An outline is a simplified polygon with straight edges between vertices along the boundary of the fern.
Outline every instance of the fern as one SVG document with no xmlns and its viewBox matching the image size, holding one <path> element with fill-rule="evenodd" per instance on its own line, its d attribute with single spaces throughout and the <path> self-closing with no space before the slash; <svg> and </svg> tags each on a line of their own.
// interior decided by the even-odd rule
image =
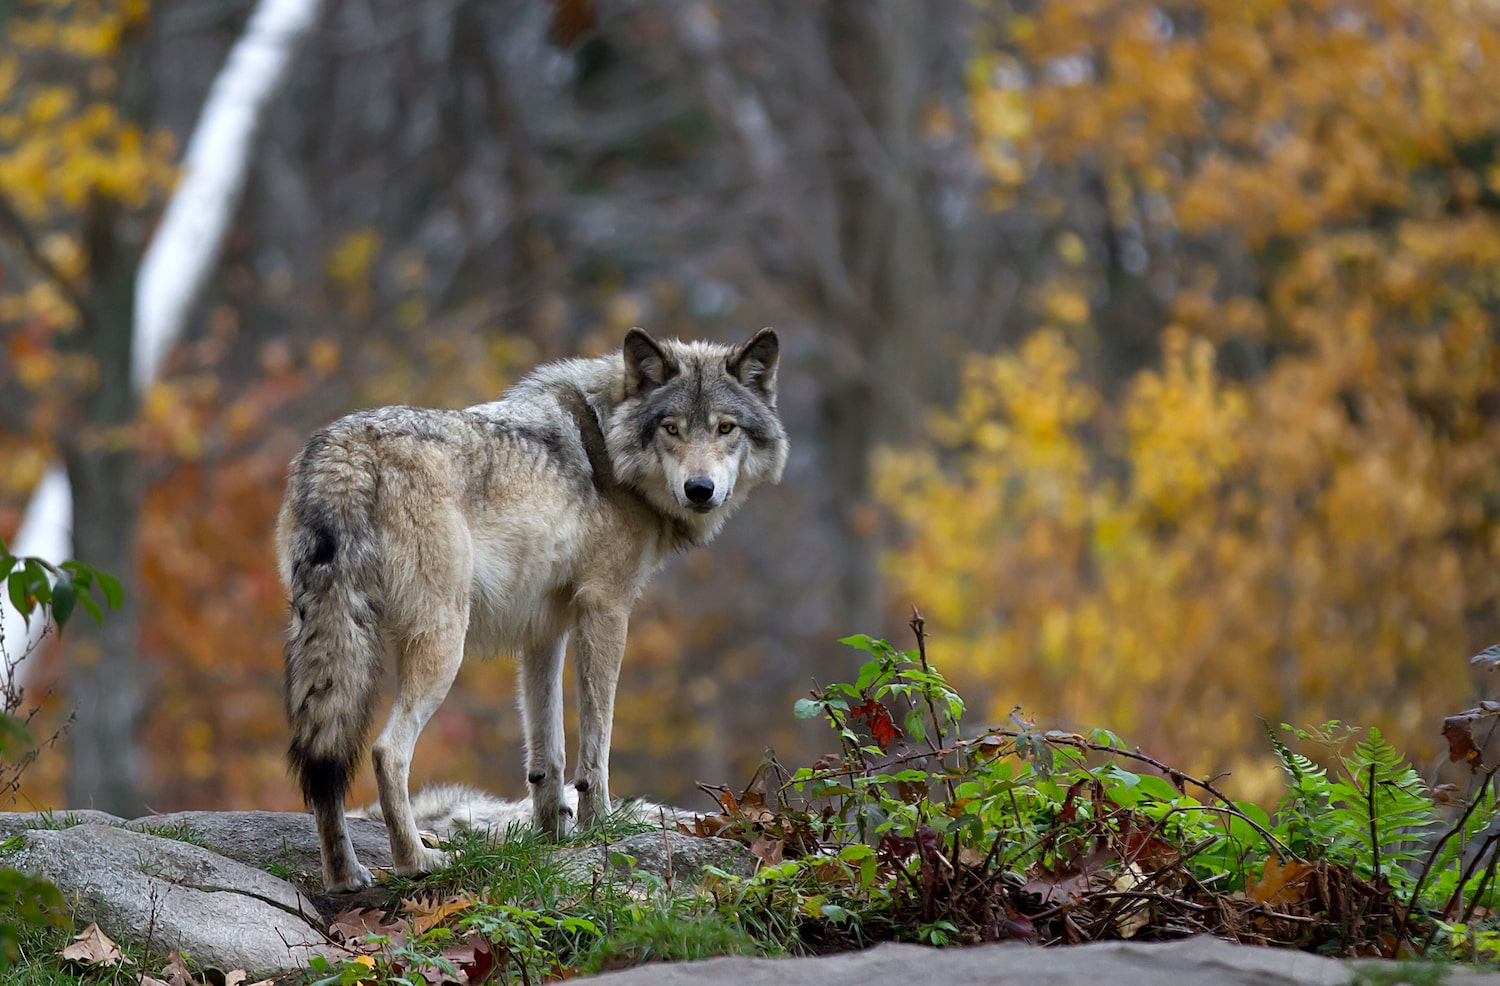
<svg viewBox="0 0 1500 986">
<path fill-rule="evenodd" d="M 1348 792 L 1336 800 L 1332 810 L 1336 828 L 1348 834 L 1359 850 L 1352 861 L 1357 873 L 1373 876 L 1375 852 L 1377 845 L 1383 874 L 1400 890 L 1411 890 L 1412 870 L 1423 857 L 1422 835 L 1437 823 L 1425 783 L 1375 727 L 1371 727 L 1350 756 L 1341 761 L 1349 777 Z M 1373 817 L 1374 843 L 1370 831 Z"/>
<path fill-rule="evenodd" d="M 1281 727 L 1301 740 L 1313 742 L 1327 750 L 1340 770 L 1331 776 L 1328 768 L 1293 750 L 1267 727 L 1270 744 L 1288 778 L 1288 793 L 1277 810 L 1292 849 L 1310 859 L 1324 858 L 1350 866 L 1360 877 L 1373 878 L 1378 860 L 1380 873 L 1400 892 L 1410 893 L 1425 851 L 1421 837 L 1437 823 L 1435 809 L 1428 796 L 1427 785 L 1375 727 L 1367 730 L 1346 754 L 1347 743 L 1360 733 L 1335 721 L 1310 730 Z"/>
<path fill-rule="evenodd" d="M 1277 807 L 1278 828 L 1284 828 L 1289 848 L 1306 858 L 1313 859 L 1322 858 L 1335 848 L 1333 844 L 1335 833 L 1331 831 L 1328 809 L 1334 793 L 1325 768 L 1291 748 L 1279 738 L 1269 724 L 1263 722 L 1263 726 L 1280 765 L 1288 778 L 1288 792 Z M 1283 723 L 1282 728 L 1292 732 L 1291 728 Z"/>
</svg>

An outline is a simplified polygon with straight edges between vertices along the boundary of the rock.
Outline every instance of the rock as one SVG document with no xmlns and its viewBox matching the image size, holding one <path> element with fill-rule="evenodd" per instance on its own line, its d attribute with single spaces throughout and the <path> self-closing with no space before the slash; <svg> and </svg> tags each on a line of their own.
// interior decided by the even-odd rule
<svg viewBox="0 0 1500 986">
<path fill-rule="evenodd" d="M 247 811 L 184 811 L 143 817 L 128 822 L 129 828 L 202 845 L 222 855 L 260 869 L 276 866 L 305 875 L 314 886 L 320 881 L 320 849 L 314 821 L 310 814 L 293 812 Z M 367 866 L 390 867 L 392 862 L 387 832 L 383 823 L 367 819 L 349 818 L 348 828 L 358 859 Z"/>
<path fill-rule="evenodd" d="M 95 809 L 81 809 L 68 811 L 30 812 L 0 812 L 0 842 L 18 832 L 36 829 L 62 829 L 84 824 L 125 825 L 125 819 Z"/>
<path fill-rule="evenodd" d="M 152 954 L 165 955 L 180 950 L 200 963 L 225 970 L 244 969 L 253 976 L 302 966 L 315 954 L 326 954 L 323 936 L 301 915 L 316 916 L 311 906 L 292 884 L 196 845 L 117 827 L 93 824 L 58 830 L 26 831 L 22 847 L 0 858 L 5 865 L 46 877 L 59 887 L 80 923 L 94 921 L 115 940 L 143 944 Z"/>
<path fill-rule="evenodd" d="M 686 836 L 676 832 L 651 832 L 631 836 L 610 844 L 608 851 L 622 853 L 635 859 L 634 867 L 617 865 L 616 873 L 623 877 L 632 869 L 666 880 L 669 874 L 674 885 L 689 886 L 702 880 L 704 868 L 710 865 L 737 875 L 748 876 L 755 871 L 756 859 L 742 844 L 725 839 Z M 556 851 L 568 871 L 577 879 L 587 880 L 595 872 L 603 872 L 606 846 L 592 846 L 581 849 Z"/>
<path fill-rule="evenodd" d="M 1201 986 L 1346 986 L 1356 969 L 1368 971 L 1372 963 L 1347 963 L 1296 951 L 1235 945 L 1207 936 L 1169 943 L 1108 942 L 1069 947 L 1044 949 L 1015 943 L 940 950 L 911 944 L 884 944 L 868 951 L 813 958 L 781 959 L 728 958 L 669 965 L 653 965 L 576 980 L 608 986 L 787 986 L 869 986 L 873 983 L 936 982 L 948 986 L 1029 986 L 1040 982 L 1052 986 L 1156 986 L 1177 981 Z M 1443 980 L 1451 986 L 1500 985 L 1500 975 L 1459 974 L 1457 970 Z M 1394 963 L 1381 963 L 1388 977 L 1396 969 Z"/>
</svg>

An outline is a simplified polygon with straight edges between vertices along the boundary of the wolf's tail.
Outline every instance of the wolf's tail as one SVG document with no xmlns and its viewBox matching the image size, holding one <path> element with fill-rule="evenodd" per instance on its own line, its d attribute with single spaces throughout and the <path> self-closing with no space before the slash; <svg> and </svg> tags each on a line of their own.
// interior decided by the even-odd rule
<svg viewBox="0 0 1500 986">
<path fill-rule="evenodd" d="M 289 589 L 291 617 L 285 660 L 285 700 L 293 737 L 288 757 L 309 805 L 341 805 L 352 774 L 364 754 L 382 668 L 380 622 L 382 611 L 379 548 L 374 525 L 376 465 L 366 450 L 340 442 L 324 433 L 315 437 L 292 463 L 283 515 L 283 568 Z"/>
</svg>

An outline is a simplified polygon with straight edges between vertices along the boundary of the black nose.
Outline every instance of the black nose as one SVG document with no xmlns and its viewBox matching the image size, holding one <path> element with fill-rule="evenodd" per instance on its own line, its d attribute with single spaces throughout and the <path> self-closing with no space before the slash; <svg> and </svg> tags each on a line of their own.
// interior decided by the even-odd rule
<svg viewBox="0 0 1500 986">
<path fill-rule="evenodd" d="M 699 504 L 708 502 L 713 496 L 715 487 L 713 481 L 705 477 L 693 477 L 684 482 L 684 491 L 687 497 L 691 502 Z"/>
</svg>

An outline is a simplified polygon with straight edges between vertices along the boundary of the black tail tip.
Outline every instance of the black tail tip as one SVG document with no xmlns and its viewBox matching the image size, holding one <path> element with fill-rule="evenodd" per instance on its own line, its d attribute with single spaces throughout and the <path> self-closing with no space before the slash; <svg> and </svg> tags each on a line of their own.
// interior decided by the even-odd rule
<svg viewBox="0 0 1500 986">
<path fill-rule="evenodd" d="M 332 800 L 342 801 L 351 781 L 348 761 L 340 757 L 325 757 L 310 756 L 295 742 L 288 753 L 292 768 L 300 782 L 305 803 L 312 805 Z"/>
</svg>

